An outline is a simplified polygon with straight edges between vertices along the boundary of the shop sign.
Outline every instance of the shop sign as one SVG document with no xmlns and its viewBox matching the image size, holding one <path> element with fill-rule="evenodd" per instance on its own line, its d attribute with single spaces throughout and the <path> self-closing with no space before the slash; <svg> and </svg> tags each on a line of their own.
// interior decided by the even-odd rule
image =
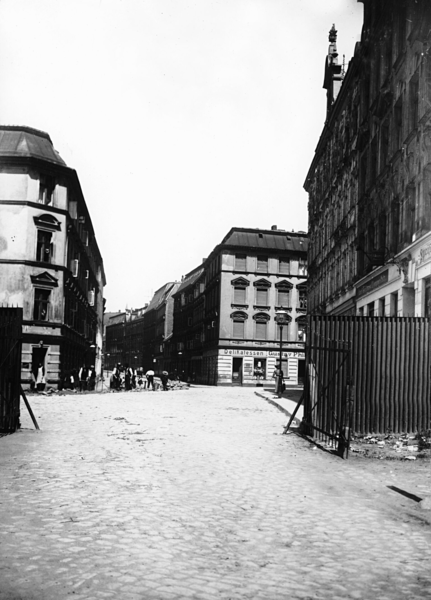
<svg viewBox="0 0 431 600">
<path fill-rule="evenodd" d="M 357 297 L 361 297 L 366 295 L 385 284 L 388 283 L 388 270 L 387 270 L 373 278 L 357 288 Z"/>
<path fill-rule="evenodd" d="M 270 357 L 274 357 L 276 358 L 280 356 L 279 351 L 263 351 L 231 349 L 224 349 L 222 353 L 226 355 L 243 356 L 247 356 Z M 305 359 L 305 352 L 286 351 L 282 351 L 282 355 L 284 359 L 290 358 Z"/>
<path fill-rule="evenodd" d="M 428 261 L 431 257 L 431 243 L 420 249 L 419 254 L 417 260 L 417 265 L 419 266 Z"/>
</svg>

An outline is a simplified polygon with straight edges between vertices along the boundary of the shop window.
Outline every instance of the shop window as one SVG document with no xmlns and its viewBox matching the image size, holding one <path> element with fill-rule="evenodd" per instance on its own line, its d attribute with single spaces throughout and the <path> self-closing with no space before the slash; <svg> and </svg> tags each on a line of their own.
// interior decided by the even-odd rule
<svg viewBox="0 0 431 600">
<path fill-rule="evenodd" d="M 33 316 L 34 320 L 43 321 L 47 321 L 49 318 L 49 312 L 50 298 L 51 290 L 47 290 L 43 289 L 35 288 L 35 296 Z"/>
<path fill-rule="evenodd" d="M 37 239 L 36 260 L 40 262 L 45 262 L 50 263 L 52 259 L 53 250 L 52 237 L 52 232 L 37 229 Z"/>
<path fill-rule="evenodd" d="M 290 274 L 290 260 L 288 259 L 280 258 L 279 261 L 279 273 L 282 274 Z"/>
<path fill-rule="evenodd" d="M 254 361 L 254 376 L 258 379 L 266 379 L 266 359 L 261 359 L 255 358 Z"/>
<path fill-rule="evenodd" d="M 245 271 L 246 269 L 246 262 L 247 258 L 246 255 L 242 254 L 236 254 L 235 257 L 235 265 L 234 267 L 236 271 Z"/>
</svg>

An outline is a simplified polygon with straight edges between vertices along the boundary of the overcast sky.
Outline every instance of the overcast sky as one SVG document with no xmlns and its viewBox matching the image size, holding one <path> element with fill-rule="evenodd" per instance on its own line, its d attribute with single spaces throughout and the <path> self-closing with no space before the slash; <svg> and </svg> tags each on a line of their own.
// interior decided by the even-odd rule
<svg viewBox="0 0 431 600">
<path fill-rule="evenodd" d="M 49 132 L 56 149 L 69 166 L 76 169 L 93 222 L 108 281 L 105 291 L 108 311 L 142 306 L 164 282 L 177 280 L 200 263 L 233 226 L 307 230 L 307 196 L 302 187 L 324 122 L 326 97 L 322 85 L 329 30 L 334 22 L 338 31 L 338 52 L 349 62 L 361 32 L 363 5 L 351 0 L 0 0 L 0 123 L 31 126 Z"/>
</svg>

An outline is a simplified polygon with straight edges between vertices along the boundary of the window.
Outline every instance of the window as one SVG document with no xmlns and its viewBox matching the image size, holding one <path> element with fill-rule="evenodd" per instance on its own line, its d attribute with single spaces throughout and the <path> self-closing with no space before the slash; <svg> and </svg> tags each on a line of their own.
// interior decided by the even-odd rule
<svg viewBox="0 0 431 600">
<path fill-rule="evenodd" d="M 95 290 L 93 289 L 88 292 L 88 301 L 90 306 L 94 306 L 95 304 Z"/>
<path fill-rule="evenodd" d="M 300 258 L 299 261 L 298 274 L 301 276 L 306 276 L 307 274 L 307 259 L 305 258 Z"/>
<path fill-rule="evenodd" d="M 279 261 L 279 273 L 282 274 L 290 274 L 290 260 L 288 259 L 280 258 Z"/>
<path fill-rule="evenodd" d="M 234 303 L 237 304 L 246 304 L 246 288 L 242 286 L 235 286 L 234 289 Z"/>
<path fill-rule="evenodd" d="M 368 309 L 368 316 L 370 317 L 374 316 L 375 312 L 374 306 L 374 302 L 372 302 L 367 305 Z"/>
<path fill-rule="evenodd" d="M 307 288 L 304 286 L 300 286 L 302 287 L 298 287 L 298 308 L 304 310 L 308 309 L 307 308 Z"/>
<path fill-rule="evenodd" d="M 393 148 L 394 152 L 400 148 L 402 144 L 403 138 L 402 140 L 403 118 L 403 108 L 401 96 L 397 101 L 394 108 L 394 120 L 395 130 L 394 139 L 395 147 Z"/>
<path fill-rule="evenodd" d="M 72 271 L 72 276 L 74 277 L 78 277 L 79 269 L 79 260 L 77 259 L 73 259 L 71 262 L 70 270 Z"/>
<path fill-rule="evenodd" d="M 255 322 L 255 339 L 263 340 L 267 340 L 267 327 L 269 319 L 269 315 L 260 313 L 254 316 L 253 318 Z"/>
<path fill-rule="evenodd" d="M 307 323 L 306 319 L 302 316 L 297 322 L 298 331 L 297 335 L 298 341 L 303 342 L 305 343 L 306 339 Z"/>
<path fill-rule="evenodd" d="M 379 316 L 385 317 L 385 299 L 384 297 L 379 299 Z"/>
<path fill-rule="evenodd" d="M 256 305 L 261 306 L 267 306 L 268 304 L 268 289 L 263 287 L 257 287 L 256 290 Z"/>
<path fill-rule="evenodd" d="M 245 321 L 243 320 L 234 319 L 233 322 L 233 337 L 235 338 L 239 338 L 243 339 L 244 337 L 244 325 Z"/>
<path fill-rule="evenodd" d="M 34 311 L 33 316 L 34 320 L 43 321 L 47 321 L 49 317 L 49 310 L 50 290 L 41 289 L 35 288 L 35 294 Z"/>
<path fill-rule="evenodd" d="M 424 279 L 424 301 L 423 316 L 430 318 L 431 316 L 431 278 L 429 277 Z"/>
<path fill-rule="evenodd" d="M 237 254 L 236 256 L 235 254 L 235 267 L 234 265 L 235 270 L 240 271 L 245 271 L 246 269 L 246 255 L 241 254 Z"/>
<path fill-rule="evenodd" d="M 50 263 L 51 261 L 53 249 L 52 240 L 52 232 L 50 232 L 38 229 L 37 234 L 37 242 L 36 259 L 37 261 Z"/>
<path fill-rule="evenodd" d="M 267 257 L 258 256 L 257 259 L 257 271 L 260 272 L 267 272 L 268 270 L 268 261 Z"/>
<path fill-rule="evenodd" d="M 47 176 L 41 176 L 39 184 L 39 197 L 38 199 L 39 203 L 46 204 L 46 205 L 51 204 L 54 187 L 54 183 L 53 179 Z"/>
<path fill-rule="evenodd" d="M 277 306 L 285 307 L 289 307 L 290 305 L 290 290 L 287 288 L 279 288 L 277 291 Z"/>
</svg>

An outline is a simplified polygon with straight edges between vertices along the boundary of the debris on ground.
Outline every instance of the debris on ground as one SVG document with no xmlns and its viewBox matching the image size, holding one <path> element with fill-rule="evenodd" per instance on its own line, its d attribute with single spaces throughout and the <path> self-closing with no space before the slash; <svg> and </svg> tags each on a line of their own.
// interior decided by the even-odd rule
<svg viewBox="0 0 431 600">
<path fill-rule="evenodd" d="M 418 459 L 427 459 L 431 460 L 431 429 L 414 434 L 401 433 L 399 434 L 389 433 L 383 434 L 371 434 L 365 435 L 353 434 L 351 437 L 350 452 L 367 458 L 371 458 L 393 460 L 405 460 L 412 461 Z"/>
</svg>

